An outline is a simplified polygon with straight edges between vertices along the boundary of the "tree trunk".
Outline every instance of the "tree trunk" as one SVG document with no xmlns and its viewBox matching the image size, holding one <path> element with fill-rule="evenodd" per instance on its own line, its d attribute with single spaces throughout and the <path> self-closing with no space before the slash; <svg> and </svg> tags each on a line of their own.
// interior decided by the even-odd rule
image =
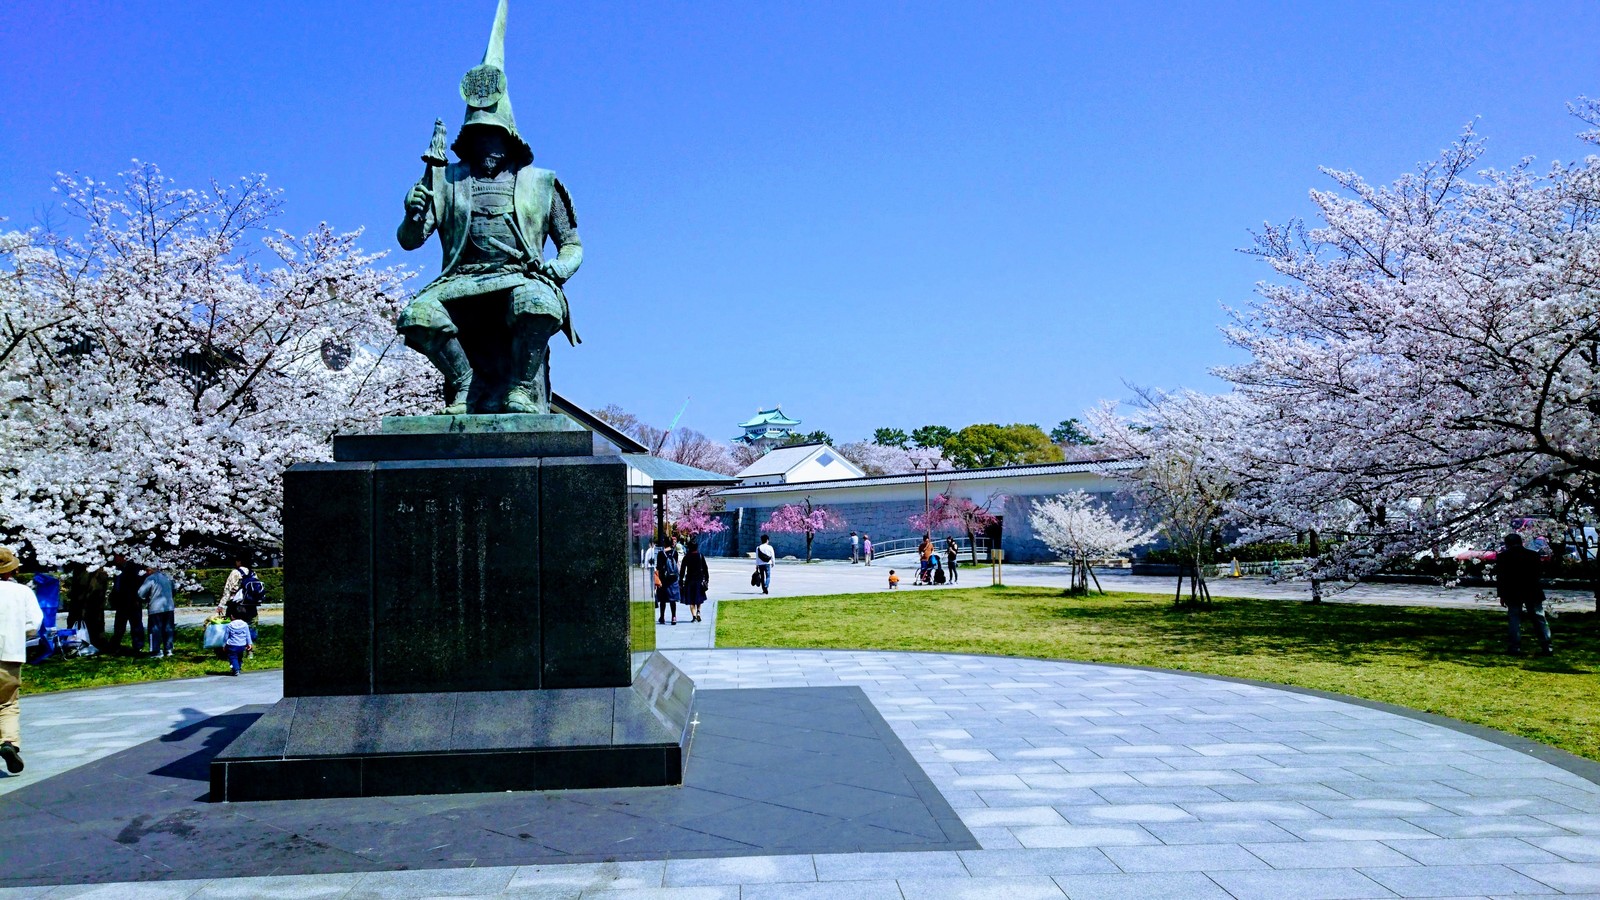
<svg viewBox="0 0 1600 900">
<path fill-rule="evenodd" d="M 809 563 L 812 559 L 812 547 L 814 536 L 810 531 L 805 534 L 806 542 L 806 562 Z"/>
<path fill-rule="evenodd" d="M 1314 528 L 1309 533 L 1309 552 L 1314 557 L 1320 557 L 1320 545 L 1318 533 Z M 1322 598 L 1320 584 L 1320 580 L 1313 576 L 1311 583 L 1311 603 L 1322 603 Z"/>
</svg>

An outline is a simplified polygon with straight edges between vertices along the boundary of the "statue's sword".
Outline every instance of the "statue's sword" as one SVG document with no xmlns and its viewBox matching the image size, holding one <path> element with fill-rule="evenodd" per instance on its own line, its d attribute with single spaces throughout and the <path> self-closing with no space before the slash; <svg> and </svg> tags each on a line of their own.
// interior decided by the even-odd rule
<svg viewBox="0 0 1600 900">
<path fill-rule="evenodd" d="M 429 187 L 433 168 L 447 166 L 445 139 L 447 135 L 446 127 L 442 119 L 436 119 L 429 148 L 420 158 L 425 164 L 425 169 L 419 183 L 425 187 Z M 412 214 L 412 221 L 419 223 L 423 221 L 426 215 L 425 211 Z"/>
</svg>

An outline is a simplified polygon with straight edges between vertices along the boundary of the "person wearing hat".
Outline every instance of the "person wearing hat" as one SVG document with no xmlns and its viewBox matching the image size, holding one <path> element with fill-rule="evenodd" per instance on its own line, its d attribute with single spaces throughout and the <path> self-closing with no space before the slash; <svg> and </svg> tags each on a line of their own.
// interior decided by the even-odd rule
<svg viewBox="0 0 1600 900">
<path fill-rule="evenodd" d="M 26 659 L 27 636 L 42 626 L 42 611 L 32 590 L 16 581 L 20 563 L 15 553 L 9 548 L 0 546 L 0 756 L 10 774 L 20 773 L 24 767 L 21 752 L 20 721 L 20 702 L 21 668 Z"/>
<path fill-rule="evenodd" d="M 460 161 L 450 165 L 443 157 L 443 125 L 436 125 L 435 145 L 425 157 L 425 175 L 405 195 L 405 217 L 397 231 L 398 244 L 407 251 L 420 248 L 437 231 L 444 252 L 440 273 L 403 309 L 396 326 L 408 346 L 424 355 L 445 377 L 445 414 L 488 413 L 549 413 L 549 340 L 562 331 L 574 346 L 578 343 L 563 286 L 582 263 L 583 252 L 570 196 L 553 171 L 533 167 L 533 151 L 518 130 L 507 91 L 504 51 L 506 2 L 501 0 L 482 63 L 465 73 L 459 90 L 467 105 L 466 120 L 451 147 Z M 546 241 L 554 242 L 558 254 L 549 260 L 544 257 Z"/>
</svg>

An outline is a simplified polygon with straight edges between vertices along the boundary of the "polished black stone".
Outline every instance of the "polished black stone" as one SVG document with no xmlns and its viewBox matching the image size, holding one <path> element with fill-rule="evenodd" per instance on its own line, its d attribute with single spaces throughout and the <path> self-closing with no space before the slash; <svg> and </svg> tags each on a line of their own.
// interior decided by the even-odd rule
<svg viewBox="0 0 1600 900">
<path fill-rule="evenodd" d="M 212 762 L 213 799 L 235 801 L 475 792 L 489 790 L 535 790 L 680 784 L 693 700 L 693 682 L 658 653 L 642 667 L 636 680 L 626 687 L 469 692 L 401 693 L 284 698 Z M 348 769 L 356 767 L 353 783 Z"/>
<path fill-rule="evenodd" d="M 334 436 L 333 448 L 335 461 L 450 460 L 592 456 L 610 447 L 609 442 L 598 441 L 591 431 L 531 431 L 518 432 L 458 434 L 372 434 Z"/>
<path fill-rule="evenodd" d="M 629 593 L 630 559 L 628 466 L 618 457 L 580 457 L 543 459 L 540 471 L 542 566 L 543 687 L 620 687 L 632 681 L 629 635 Z"/>
<path fill-rule="evenodd" d="M 0 801 L 9 833 L 27 838 L 0 842 L 0 887 L 106 882 L 622 860 L 790 854 L 977 849 L 977 843 L 858 688 L 838 687 L 699 692 L 695 702 L 699 723 L 682 787 L 507 793 L 503 791 L 430 798 L 398 797 L 223 803 L 203 801 L 210 763 L 220 747 L 229 746 L 256 714 L 237 712 L 194 723 L 174 733 L 13 791 Z M 428 766 L 397 763 L 380 778 L 425 779 Z M 462 755 L 482 771 L 505 767 L 507 758 L 492 754 Z M 300 781 L 292 770 L 278 770 L 269 781 Z M 355 778 L 353 771 L 328 771 L 327 778 Z M 746 752 L 752 746 L 773 748 L 770 754 Z"/>
<path fill-rule="evenodd" d="M 294 601 L 284 623 L 285 695 L 363 693 L 372 690 L 373 624 L 371 602 L 372 577 L 373 465 L 365 463 L 309 463 L 292 466 L 284 475 L 284 593 Z"/>
<path fill-rule="evenodd" d="M 373 624 L 373 690 L 382 693 L 531 689 L 541 687 L 539 459 L 388 462 L 375 465 Z M 294 615 L 292 596 L 286 599 L 286 617 Z"/>
</svg>

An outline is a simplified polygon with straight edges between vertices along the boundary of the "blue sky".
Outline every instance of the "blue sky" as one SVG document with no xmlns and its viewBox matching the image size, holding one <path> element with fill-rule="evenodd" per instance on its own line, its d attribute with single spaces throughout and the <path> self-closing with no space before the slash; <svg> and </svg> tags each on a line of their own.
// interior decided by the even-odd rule
<svg viewBox="0 0 1600 900">
<path fill-rule="evenodd" d="M 1134 385 L 1216 387 L 1206 370 L 1233 357 L 1217 333 L 1222 304 L 1243 305 L 1266 268 L 1239 252 L 1254 226 L 1307 213 L 1306 190 L 1326 184 L 1317 166 L 1347 167 L 1384 182 L 1433 154 L 1475 118 L 1497 165 L 1529 153 L 1547 161 L 1584 153 L 1563 103 L 1600 87 L 1593 49 L 1600 3 L 721 3 L 512 2 L 507 42 L 509 92 L 540 164 L 556 170 L 574 193 L 587 261 L 568 289 L 584 346 L 555 350 L 555 388 L 593 407 L 613 401 L 664 424 L 692 394 L 683 424 L 726 438 L 759 405 L 772 403 L 845 441 L 881 425 L 1028 421 L 1047 427 Z M 286 194 L 285 228 L 367 228 L 365 244 L 432 277 L 438 249 L 401 253 L 392 238 L 435 116 L 459 125 L 458 78 L 482 56 L 493 0 L 274 2 L 12 0 L 0 6 L 0 214 L 27 225 L 47 207 L 56 170 L 109 178 L 133 158 L 154 161 L 183 183 L 264 171 Z"/>
</svg>

